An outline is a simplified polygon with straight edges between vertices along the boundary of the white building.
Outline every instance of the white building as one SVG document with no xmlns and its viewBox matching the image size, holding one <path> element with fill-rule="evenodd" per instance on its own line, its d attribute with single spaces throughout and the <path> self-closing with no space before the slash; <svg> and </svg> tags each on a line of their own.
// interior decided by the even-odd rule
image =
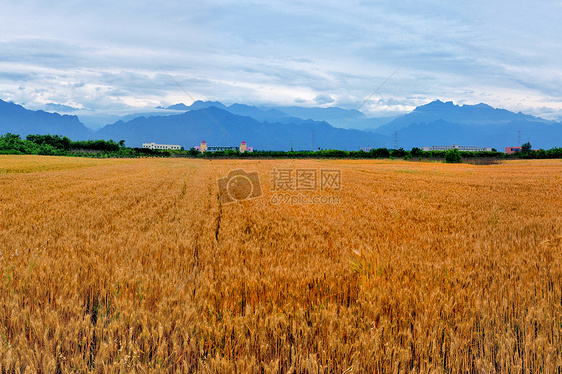
<svg viewBox="0 0 562 374">
<path fill-rule="evenodd" d="M 157 143 L 151 142 L 153 143 L 143 143 L 142 148 L 150 149 L 167 150 L 181 150 L 181 146 L 179 145 L 155 144 Z"/>
<path fill-rule="evenodd" d="M 422 151 L 443 151 L 453 149 L 457 149 L 460 151 L 468 151 L 473 152 L 484 151 L 491 152 L 493 148 L 489 147 L 484 147 L 468 146 L 454 145 L 450 145 L 448 146 L 441 146 L 421 147 Z"/>
</svg>

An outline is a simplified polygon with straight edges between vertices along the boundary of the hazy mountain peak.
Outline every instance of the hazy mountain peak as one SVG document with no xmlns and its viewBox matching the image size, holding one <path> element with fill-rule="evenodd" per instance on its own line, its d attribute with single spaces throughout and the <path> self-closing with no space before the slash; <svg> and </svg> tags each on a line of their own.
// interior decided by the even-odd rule
<svg viewBox="0 0 562 374">
<path fill-rule="evenodd" d="M 0 135 L 9 132 L 20 135 L 24 137 L 31 134 L 54 134 L 66 136 L 74 140 L 80 140 L 89 138 L 92 132 L 84 126 L 75 115 L 61 115 L 58 113 L 51 113 L 40 110 L 36 111 L 26 109 L 22 106 L 11 102 L 6 102 L 0 99 Z"/>
<path fill-rule="evenodd" d="M 419 106 L 414 109 L 414 112 L 424 112 L 436 110 L 446 108 L 450 108 L 455 106 L 453 102 L 452 101 L 444 102 L 438 99 L 435 100 L 427 104 Z"/>
<path fill-rule="evenodd" d="M 225 110 L 228 108 L 220 102 L 216 101 L 204 101 L 198 100 L 194 102 L 189 106 L 185 105 L 184 103 L 180 103 L 172 105 L 165 109 L 180 110 L 186 111 L 191 110 L 198 110 L 202 108 L 207 108 L 212 106 Z"/>
</svg>

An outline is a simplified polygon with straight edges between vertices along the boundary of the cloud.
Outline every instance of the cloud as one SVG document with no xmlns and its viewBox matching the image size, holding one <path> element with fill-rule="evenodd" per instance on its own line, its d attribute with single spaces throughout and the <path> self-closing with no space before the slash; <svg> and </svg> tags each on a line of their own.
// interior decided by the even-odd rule
<svg viewBox="0 0 562 374">
<path fill-rule="evenodd" d="M 0 17 L 0 98 L 17 101 L 39 109 L 52 102 L 102 112 L 118 112 L 156 106 L 163 102 L 186 102 L 186 94 L 161 70 L 161 65 L 193 98 L 257 104 L 337 105 L 355 109 L 401 65 L 399 72 L 384 84 L 363 109 L 370 115 L 401 112 L 436 99 L 475 104 L 485 96 L 489 104 L 552 116 L 562 116 L 562 49 L 559 42 L 562 26 L 558 19 L 562 6 L 559 1 L 547 0 L 540 3 L 513 3 L 506 0 L 490 1 L 476 0 L 469 4 L 434 0 L 414 2 L 313 1 L 307 2 L 273 0 L 269 2 L 220 0 L 196 3 L 178 2 L 164 3 L 104 0 L 94 3 L 84 1 L 48 3 L 36 0 L 6 4 Z"/>
<path fill-rule="evenodd" d="M 79 108 L 73 107 L 68 105 L 52 103 L 48 103 L 45 105 L 46 111 L 53 112 L 57 112 L 66 113 L 73 112 L 81 109 Z"/>
<path fill-rule="evenodd" d="M 10 83 L 15 82 L 19 82 L 26 81 L 32 78 L 31 74 L 15 72 L 0 72 L 0 81 L 5 81 L 3 82 L 9 81 Z"/>
<path fill-rule="evenodd" d="M 325 95 L 323 94 L 316 96 L 315 99 L 314 99 L 317 104 L 321 105 L 334 103 L 335 101 L 330 95 Z"/>
</svg>

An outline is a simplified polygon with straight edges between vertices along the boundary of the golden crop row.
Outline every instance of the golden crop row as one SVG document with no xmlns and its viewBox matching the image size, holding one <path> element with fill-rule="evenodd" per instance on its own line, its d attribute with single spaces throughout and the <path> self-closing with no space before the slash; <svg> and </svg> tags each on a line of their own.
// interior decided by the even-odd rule
<svg viewBox="0 0 562 374">
<path fill-rule="evenodd" d="M 561 161 L 519 161 L 487 166 L 355 160 L 197 160 L 173 159 L 99 160 L 25 156 L 0 156 L 0 371 L 82 372 L 149 371 L 171 372 L 553 372 L 562 366 L 562 180 Z M 342 190 L 293 191 L 288 194 L 306 199 L 279 201 L 271 183 L 273 169 L 341 170 Z M 221 203 L 217 179 L 238 168 L 259 173 L 263 196 L 230 204 Z M 314 196 L 331 198 L 309 203 Z"/>
</svg>

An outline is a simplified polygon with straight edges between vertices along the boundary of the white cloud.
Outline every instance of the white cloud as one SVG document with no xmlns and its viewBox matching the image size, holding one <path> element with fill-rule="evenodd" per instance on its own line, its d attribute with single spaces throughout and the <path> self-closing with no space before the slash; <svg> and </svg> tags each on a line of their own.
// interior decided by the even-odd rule
<svg viewBox="0 0 562 374">
<path fill-rule="evenodd" d="M 9 3 L 0 16 L 0 99 L 24 103 L 31 108 L 43 108 L 49 103 L 103 112 L 127 111 L 166 102 L 190 101 L 159 66 L 163 66 L 194 98 L 253 104 L 328 104 L 356 108 L 399 66 L 403 68 L 363 107 L 369 115 L 399 113 L 437 98 L 462 103 L 486 102 L 491 105 L 552 118 L 562 118 L 562 48 L 559 41 L 562 28 L 557 16 L 562 12 L 562 3 L 551 0 L 538 3 L 475 0 L 469 3 L 428 0 L 416 2 L 349 2 L 329 1 L 299 2 L 215 1 L 195 3 L 189 2 L 80 1 L 47 3 L 38 0 Z"/>
<path fill-rule="evenodd" d="M 315 99 L 314 99 L 317 104 L 321 105 L 334 103 L 336 101 L 329 95 L 323 95 L 323 94 L 315 97 Z"/>
</svg>

